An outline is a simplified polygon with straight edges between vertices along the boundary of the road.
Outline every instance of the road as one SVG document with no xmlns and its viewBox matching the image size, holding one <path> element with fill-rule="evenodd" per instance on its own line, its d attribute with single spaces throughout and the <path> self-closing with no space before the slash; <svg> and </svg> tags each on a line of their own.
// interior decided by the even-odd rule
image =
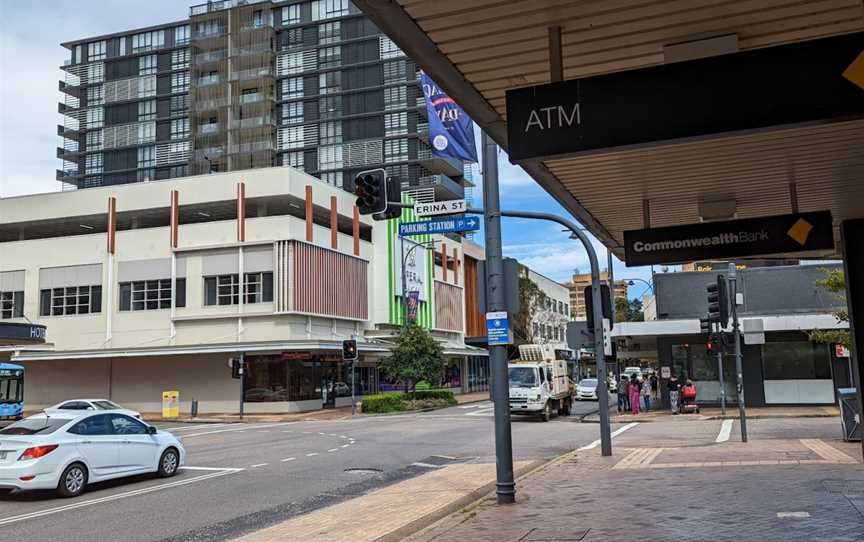
<svg viewBox="0 0 864 542">
<path fill-rule="evenodd" d="M 494 456 L 492 403 L 486 402 L 458 406 L 426 413 L 368 417 L 334 421 L 243 424 L 163 424 L 159 427 L 180 436 L 188 453 L 187 468 L 171 480 L 141 477 L 95 485 L 78 499 L 60 499 L 48 492 L 0 494 L 0 528 L 6 540 L 104 540 L 145 541 L 156 540 L 224 540 L 422 473 L 443 463 Z M 598 424 L 576 423 L 580 415 L 597 410 L 597 402 L 577 402 L 574 415 L 544 423 L 534 419 L 515 417 L 512 424 L 514 452 L 516 459 L 546 459 L 594 441 L 598 436 Z"/>
</svg>

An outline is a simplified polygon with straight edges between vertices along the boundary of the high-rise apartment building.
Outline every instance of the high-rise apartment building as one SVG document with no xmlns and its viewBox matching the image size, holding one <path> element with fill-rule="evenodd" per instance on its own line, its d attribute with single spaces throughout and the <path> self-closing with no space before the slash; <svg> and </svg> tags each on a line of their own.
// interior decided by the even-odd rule
<svg viewBox="0 0 864 542">
<path fill-rule="evenodd" d="M 282 165 L 301 169 L 333 185 L 349 189 L 356 171 L 384 166 L 421 200 L 462 198 L 471 181 L 464 178 L 462 162 L 433 156 L 429 145 L 427 116 L 416 65 L 347 0 L 224 0 L 192 6 L 187 20 L 63 43 L 71 52 L 60 87 L 66 99 L 58 106 L 64 123 L 57 128 L 64 141 L 57 154 L 63 161 L 57 180 L 81 188 Z"/>
<path fill-rule="evenodd" d="M 582 274 L 577 273 L 572 276 L 572 280 L 566 284 L 570 292 L 570 303 L 572 318 L 579 320 L 583 320 L 587 318 L 587 314 L 584 293 L 584 289 L 591 285 L 591 277 L 590 273 Z M 614 283 L 614 299 L 628 299 L 628 285 L 627 281 L 617 280 Z M 600 272 L 600 279 L 602 283 L 608 284 L 608 272 Z"/>
</svg>

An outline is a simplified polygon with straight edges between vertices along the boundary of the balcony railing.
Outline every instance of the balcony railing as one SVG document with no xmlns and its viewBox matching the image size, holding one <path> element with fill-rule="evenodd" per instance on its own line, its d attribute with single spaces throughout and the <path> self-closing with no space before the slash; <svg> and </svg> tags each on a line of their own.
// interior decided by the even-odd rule
<svg viewBox="0 0 864 542">
<path fill-rule="evenodd" d="M 260 91 L 255 93 L 244 94 L 239 97 L 239 104 L 244 105 L 261 102 L 265 100 L 265 96 Z"/>
<path fill-rule="evenodd" d="M 196 54 L 194 58 L 194 64 L 202 64 L 212 62 L 216 62 L 227 58 L 227 52 L 224 48 L 220 50 L 210 51 L 208 52 Z"/>
<path fill-rule="evenodd" d="M 223 10 L 242 5 L 250 5 L 260 3 L 268 2 L 271 0 L 220 0 L 218 1 L 210 1 L 206 3 L 194 5 L 190 7 L 190 16 L 196 16 Z"/>
<path fill-rule="evenodd" d="M 218 133 L 220 128 L 220 123 L 209 123 L 207 124 L 203 124 L 199 126 L 198 133 L 201 135 L 210 135 Z"/>
<path fill-rule="evenodd" d="M 214 85 L 220 83 L 222 79 L 219 75 L 207 75 L 209 76 L 200 77 L 198 80 L 197 86 L 201 87 L 206 86 Z"/>
<path fill-rule="evenodd" d="M 243 81 L 265 77 L 273 77 L 272 69 L 268 67 L 262 67 L 260 68 L 256 68 L 239 71 L 232 73 L 230 79 L 233 81 Z"/>
<path fill-rule="evenodd" d="M 236 119 L 229 122 L 229 129 L 247 129 L 259 127 L 267 125 L 272 127 L 272 118 L 269 116 L 258 116 L 258 117 L 243 119 Z"/>
</svg>

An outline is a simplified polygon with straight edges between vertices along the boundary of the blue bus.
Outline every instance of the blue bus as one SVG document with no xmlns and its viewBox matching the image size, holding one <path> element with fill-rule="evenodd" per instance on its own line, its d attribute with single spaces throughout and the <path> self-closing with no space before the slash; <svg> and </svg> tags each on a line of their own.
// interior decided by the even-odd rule
<svg viewBox="0 0 864 542">
<path fill-rule="evenodd" d="M 24 367 L 19 365 L 4 363 L 0 363 L 0 423 L 19 420 L 23 417 L 24 387 Z"/>
</svg>

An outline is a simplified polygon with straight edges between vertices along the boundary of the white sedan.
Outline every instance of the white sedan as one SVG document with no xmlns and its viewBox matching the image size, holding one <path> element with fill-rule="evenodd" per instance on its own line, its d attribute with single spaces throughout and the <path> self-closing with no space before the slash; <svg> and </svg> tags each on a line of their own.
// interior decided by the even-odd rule
<svg viewBox="0 0 864 542">
<path fill-rule="evenodd" d="M 591 378 L 589 379 L 582 379 L 577 385 L 577 392 L 576 396 L 577 400 L 598 400 L 596 389 L 599 381 L 595 378 Z"/>
<path fill-rule="evenodd" d="M 68 400 L 44 409 L 49 411 L 58 410 L 67 410 L 90 411 L 106 410 L 118 411 L 141 420 L 141 415 L 139 412 L 125 408 L 107 399 L 77 399 L 73 400 Z"/>
<path fill-rule="evenodd" d="M 185 461 L 185 449 L 176 437 L 120 412 L 53 411 L 31 416 L 0 430 L 0 488 L 19 490 L 54 489 L 63 497 L 73 497 L 81 494 L 89 483 L 147 473 L 155 473 L 161 477 L 174 476 Z"/>
</svg>

